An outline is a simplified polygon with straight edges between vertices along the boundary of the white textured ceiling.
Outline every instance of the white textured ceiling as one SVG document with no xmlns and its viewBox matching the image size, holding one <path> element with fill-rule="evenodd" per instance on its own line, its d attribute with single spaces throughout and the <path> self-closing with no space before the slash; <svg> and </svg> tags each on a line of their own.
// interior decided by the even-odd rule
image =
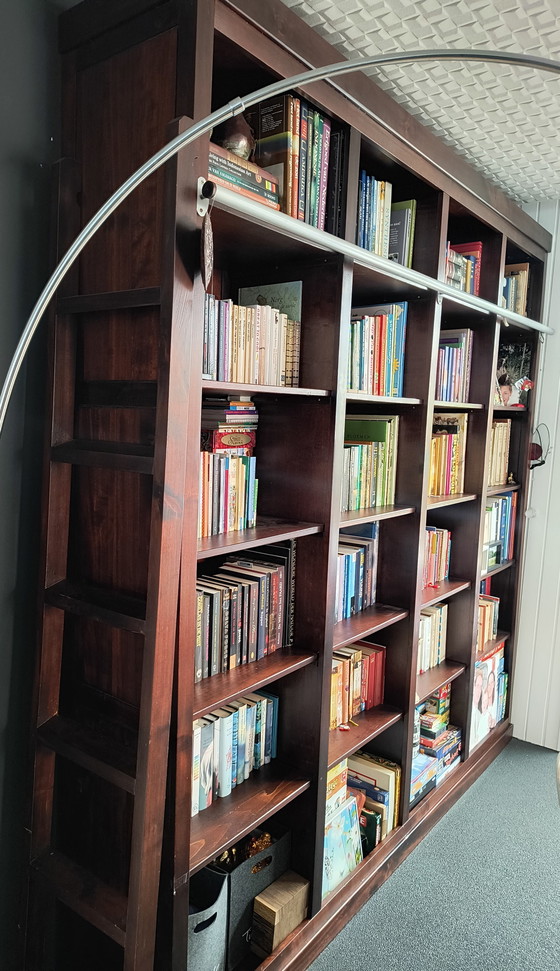
<svg viewBox="0 0 560 971">
<path fill-rule="evenodd" d="M 379 85 L 421 122 L 450 144 L 510 196 L 520 202 L 560 198 L 560 77 L 531 69 L 497 65 L 424 62 L 368 71 Z M 560 0 L 282 0 L 346 57 L 422 48 L 459 48 L 488 49 L 537 55 L 560 61 Z"/>
</svg>

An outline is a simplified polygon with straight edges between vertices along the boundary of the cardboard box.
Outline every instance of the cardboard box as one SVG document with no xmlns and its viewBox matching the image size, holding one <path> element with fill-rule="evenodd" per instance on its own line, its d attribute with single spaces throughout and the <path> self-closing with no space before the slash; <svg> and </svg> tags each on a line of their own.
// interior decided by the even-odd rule
<svg viewBox="0 0 560 971">
<path fill-rule="evenodd" d="M 188 965 L 198 971 L 225 971 L 226 959 L 228 900 L 227 875 L 207 867 L 192 876 L 189 887 L 189 906 L 190 911 L 188 919 Z"/>
<path fill-rule="evenodd" d="M 251 950 L 259 956 L 264 957 L 271 953 L 307 916 L 309 889 L 309 881 L 293 871 L 288 871 L 256 897 L 254 901 L 251 940 Z"/>
</svg>

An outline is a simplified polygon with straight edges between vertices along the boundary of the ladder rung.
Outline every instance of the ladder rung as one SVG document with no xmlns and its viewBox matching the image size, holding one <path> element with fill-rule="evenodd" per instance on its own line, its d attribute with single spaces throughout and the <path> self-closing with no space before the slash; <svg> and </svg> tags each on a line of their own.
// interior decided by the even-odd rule
<svg viewBox="0 0 560 971">
<path fill-rule="evenodd" d="M 125 943 L 126 933 L 127 897 L 123 894 L 99 880 L 92 872 L 74 863 L 62 854 L 55 852 L 48 853 L 32 861 L 31 866 L 38 874 L 50 883 L 56 898 L 123 947 Z"/>
<path fill-rule="evenodd" d="M 38 728 L 38 735 L 40 742 L 60 755 L 75 763 L 119 788 L 133 794 L 135 793 L 136 751 L 115 740 L 114 736 L 98 725 L 92 730 L 72 719 L 66 718 L 56 715 Z"/>
<path fill-rule="evenodd" d="M 141 599 L 115 594 L 102 589 L 79 585 L 63 580 L 45 589 L 45 602 L 71 613 L 91 618 L 115 627 L 143 634 L 145 630 L 145 617 L 146 603 Z"/>
<path fill-rule="evenodd" d="M 131 471 L 147 474 L 152 474 L 153 468 L 153 447 L 147 446 L 98 441 L 74 440 L 51 447 L 51 457 L 52 461 L 69 463 L 84 466 L 110 468 L 117 470 Z"/>
</svg>

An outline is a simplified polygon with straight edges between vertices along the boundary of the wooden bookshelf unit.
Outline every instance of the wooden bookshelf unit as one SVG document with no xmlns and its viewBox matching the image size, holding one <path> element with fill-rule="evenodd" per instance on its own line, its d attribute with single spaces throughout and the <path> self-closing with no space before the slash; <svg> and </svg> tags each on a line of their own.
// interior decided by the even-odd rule
<svg viewBox="0 0 560 971">
<path fill-rule="evenodd" d="M 257 827 L 280 826 L 291 832 L 291 867 L 310 882 L 309 917 L 265 960 L 249 956 L 239 971 L 302 971 L 502 749 L 512 733 L 509 718 L 532 418 L 531 393 L 524 408 L 498 406 L 495 395 L 499 347 L 505 341 L 526 341 L 534 376 L 548 233 L 365 77 L 357 72 L 335 83 L 319 82 L 297 94 L 329 121 L 341 152 L 334 197 L 326 187 L 326 230 L 219 186 L 211 205 L 215 257 L 209 293 L 235 303 L 241 288 L 302 281 L 298 386 L 217 380 L 204 374 L 206 297 L 200 267 L 201 218 L 197 213 L 198 180 L 208 178 L 208 135 L 184 150 L 126 200 L 91 241 L 59 293 L 50 319 L 51 401 L 45 455 L 40 653 L 37 671 L 26 968 L 30 971 L 201 971 L 187 956 L 190 877 Z M 57 168 L 56 250 L 60 257 L 85 222 L 135 169 L 180 130 L 232 99 L 313 65 L 338 61 L 340 55 L 277 0 L 86 0 L 60 17 L 62 72 L 62 161 Z M 281 650 L 196 681 L 197 581 L 232 557 L 269 550 L 272 544 L 296 550 L 290 606 L 293 629 Z M 402 773 L 397 826 L 331 894 L 321 896 L 327 771 L 359 749 L 396 761 Z M 257 520 L 247 528 L 198 538 L 201 402 L 240 397 L 256 405 Z M 191 819 L 192 721 L 261 688 L 279 696 L 277 757 Z M 476 663 L 502 641 L 492 637 L 477 656 L 478 610 L 489 505 L 506 509 L 516 502 L 515 536 L 487 572 L 499 611 L 509 683 L 505 717 L 475 746 L 470 741 Z M 401 389 L 392 396 L 349 390 L 347 371 L 352 311 L 407 301 Z M 396 422 L 394 493 L 341 514 L 346 422 L 356 416 Z M 451 681 L 451 720 L 462 732 L 461 764 L 410 810 L 415 706 Z M 393 202 L 417 201 L 411 270 L 356 245 L 361 171 L 392 184 Z M 330 729 L 332 652 L 363 638 L 385 647 L 384 703 L 360 713 L 346 732 Z M 335 622 L 340 529 L 378 538 L 376 603 Z M 443 423 L 458 413 L 468 423 L 461 487 L 429 496 L 433 415 Z M 441 331 L 472 331 L 472 358 L 467 400 L 434 400 Z M 448 651 L 439 664 L 417 676 L 420 611 L 446 605 Z M 480 242 L 479 296 L 453 291 L 446 282 L 446 245 Z M 449 577 L 422 589 L 426 526 L 452 532 Z M 500 305 L 505 265 L 529 264 L 526 328 Z M 493 420 L 511 419 L 507 484 L 487 486 Z M 460 417 L 446 441 L 453 459 Z"/>
</svg>

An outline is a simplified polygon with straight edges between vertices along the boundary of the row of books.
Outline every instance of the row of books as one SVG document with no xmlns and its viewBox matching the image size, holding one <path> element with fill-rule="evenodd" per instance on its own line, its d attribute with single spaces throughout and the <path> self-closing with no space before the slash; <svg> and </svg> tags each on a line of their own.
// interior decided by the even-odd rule
<svg viewBox="0 0 560 971">
<path fill-rule="evenodd" d="M 435 398 L 440 401 L 459 402 L 467 402 L 469 398 L 469 393 L 473 339 L 473 331 L 468 329 L 441 330 L 439 343 Z"/>
<path fill-rule="evenodd" d="M 278 178 L 272 173 L 266 171 L 255 163 L 238 156 L 220 145 L 210 142 L 209 147 L 208 178 L 216 183 L 277 210 L 280 208 Z"/>
<path fill-rule="evenodd" d="M 364 641 L 360 641 L 337 649 L 333 652 L 330 701 L 330 730 L 335 729 L 341 725 L 346 725 L 351 718 L 382 703 L 384 694 L 385 666 L 385 646 Z"/>
<path fill-rule="evenodd" d="M 481 653 L 484 649 L 487 642 L 496 639 L 498 632 L 498 623 L 500 599 L 488 594 L 479 594 L 478 618 L 477 639 L 477 653 Z"/>
<path fill-rule="evenodd" d="M 430 457 L 429 496 L 446 496 L 463 492 L 468 417 L 467 413 L 441 413 L 433 415 L 433 422 Z"/>
<path fill-rule="evenodd" d="M 200 455 L 200 491 L 198 533 L 199 538 L 226 533 L 253 527 L 256 522 L 256 514 L 258 490 L 258 481 L 256 477 L 256 458 L 214 453 L 203 451 Z"/>
<path fill-rule="evenodd" d="M 368 251 L 392 260 L 408 267 L 412 266 L 416 212 L 417 204 L 415 199 L 396 202 L 392 202 L 392 183 L 368 175 L 365 169 L 361 169 L 358 191 L 358 212 L 356 240 L 357 244 Z"/>
<path fill-rule="evenodd" d="M 422 588 L 436 587 L 443 581 L 449 578 L 451 547 L 451 532 L 447 529 L 428 526 L 425 532 L 425 539 L 423 563 Z"/>
<path fill-rule="evenodd" d="M 376 599 L 378 554 L 378 523 L 372 523 L 370 530 L 371 536 L 359 536 L 340 531 L 339 538 L 335 599 L 335 623 L 361 612 L 374 604 Z"/>
<path fill-rule="evenodd" d="M 251 305 L 233 303 L 231 299 L 218 300 L 213 294 L 205 294 L 204 313 L 203 378 L 210 380 L 250 384 L 294 387 L 299 385 L 299 369 L 301 330 L 300 320 L 289 319 L 288 314 L 275 307 L 255 302 Z"/>
<path fill-rule="evenodd" d="M 511 433 L 511 419 L 501 419 L 492 421 L 490 449 L 490 453 L 487 482 L 489 487 L 506 485 L 508 479 L 509 461 L 509 452 Z"/>
<path fill-rule="evenodd" d="M 364 792 L 373 809 L 380 813 L 382 818 L 381 823 L 382 838 L 389 834 L 398 824 L 401 783 L 401 766 L 393 761 L 378 755 L 374 755 L 364 750 L 360 750 L 348 758 L 348 785 Z"/>
<path fill-rule="evenodd" d="M 209 807 L 216 799 L 228 796 L 234 788 L 248 779 L 252 772 L 259 769 L 277 755 L 278 715 L 279 697 L 268 692 L 258 691 L 237 699 L 193 722 L 192 789 L 191 815 L 195 815 Z"/>
<path fill-rule="evenodd" d="M 281 544 L 269 544 L 240 555 L 231 555 L 218 567 L 198 576 L 196 587 L 196 609 L 195 682 L 262 658 L 293 642 L 296 544 L 294 540 Z"/>
<path fill-rule="evenodd" d="M 258 489 L 258 481 L 256 477 L 256 460 L 253 455 L 258 419 L 256 407 L 249 396 L 241 397 L 228 396 L 203 399 L 201 414 L 201 444 L 198 519 L 198 534 L 200 538 L 248 528 L 255 525 Z"/>
<path fill-rule="evenodd" d="M 345 512 L 392 504 L 395 500 L 396 472 L 398 447 L 399 418 L 395 415 L 353 415 L 347 417 L 345 424 L 345 439 L 343 461 L 341 511 Z"/>
<path fill-rule="evenodd" d="M 404 360 L 408 303 L 405 301 L 356 309 L 352 313 L 350 328 L 350 340 L 348 358 L 348 390 L 374 395 L 400 397 L 403 393 Z"/>
<path fill-rule="evenodd" d="M 327 207 L 331 133 L 331 120 L 303 99 L 291 94 L 282 94 L 268 99 L 247 110 L 246 118 L 255 135 L 256 143 L 254 154 L 255 162 L 278 179 L 280 208 L 283 212 L 321 229 L 325 228 Z M 341 137 L 336 133 L 337 140 Z"/>
<path fill-rule="evenodd" d="M 529 277 L 529 263 L 518 263 L 505 265 L 503 296 L 503 303 L 504 307 L 512 311 L 521 315 L 526 316 L 527 312 L 527 301 Z"/>
<path fill-rule="evenodd" d="M 361 169 L 358 193 L 357 245 L 378 255 L 388 258 L 389 253 L 392 193 L 392 183 L 383 180 L 379 180 L 367 174 L 366 169 Z"/>
<path fill-rule="evenodd" d="M 417 658 L 417 673 L 421 674 L 441 663 L 446 658 L 446 649 L 448 610 L 448 604 L 439 604 L 422 609 L 420 613 Z"/>
<path fill-rule="evenodd" d="M 472 243 L 452 244 L 447 241 L 446 252 L 446 273 L 445 282 L 456 289 L 479 296 L 480 290 L 480 279 L 482 259 L 482 241 L 477 241 Z"/>
<path fill-rule="evenodd" d="M 472 704 L 470 742 L 471 748 L 484 740 L 495 726 L 505 717 L 508 683 L 508 676 L 504 666 L 504 657 L 505 641 L 501 642 L 475 662 L 474 680 Z"/>
<path fill-rule="evenodd" d="M 484 516 L 483 545 L 484 560 L 482 572 L 484 573 L 503 562 L 513 559 L 515 530 L 517 506 L 517 492 L 487 498 Z"/>
</svg>

